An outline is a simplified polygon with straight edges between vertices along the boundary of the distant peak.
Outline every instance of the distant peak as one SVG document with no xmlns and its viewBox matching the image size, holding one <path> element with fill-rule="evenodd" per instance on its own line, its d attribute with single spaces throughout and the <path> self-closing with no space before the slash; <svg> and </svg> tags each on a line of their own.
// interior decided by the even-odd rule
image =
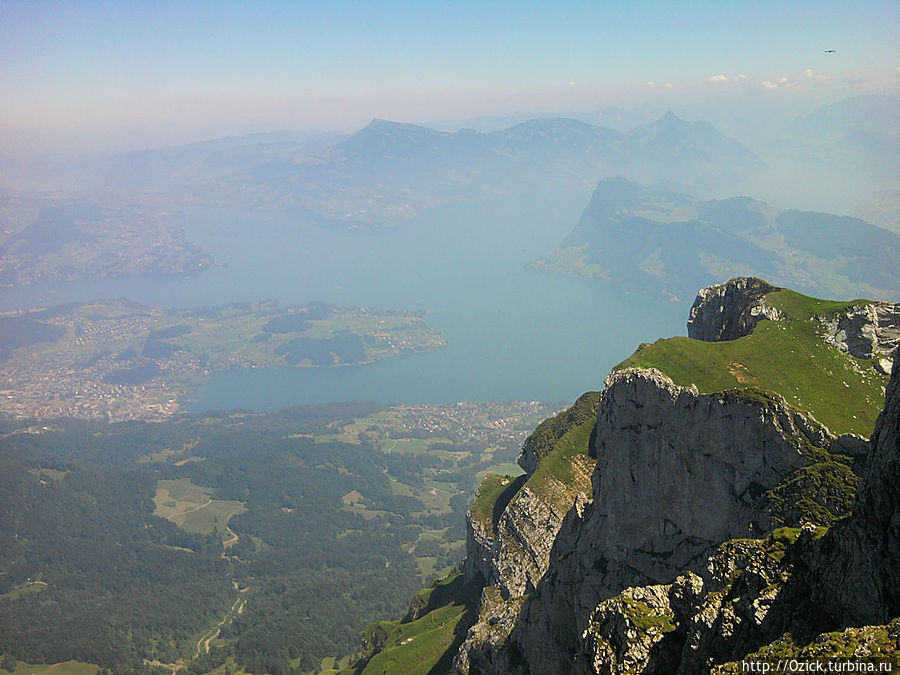
<svg viewBox="0 0 900 675">
<path fill-rule="evenodd" d="M 360 131 L 401 131 L 399 130 L 422 132 L 432 132 L 437 133 L 436 130 L 421 125 L 378 118 L 374 118 Z"/>
<path fill-rule="evenodd" d="M 653 126 L 669 128 L 674 127 L 682 127 L 690 124 L 675 114 L 669 109 Z"/>
</svg>

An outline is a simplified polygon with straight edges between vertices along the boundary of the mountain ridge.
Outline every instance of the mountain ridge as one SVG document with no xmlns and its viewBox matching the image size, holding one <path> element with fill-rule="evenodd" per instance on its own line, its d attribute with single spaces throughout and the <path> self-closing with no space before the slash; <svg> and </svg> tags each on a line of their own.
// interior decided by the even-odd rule
<svg viewBox="0 0 900 675">
<path fill-rule="evenodd" d="M 662 293 L 676 299 L 690 297 L 696 288 L 703 287 L 726 275 L 759 276 L 802 292 L 835 297 L 873 296 L 894 299 L 900 298 L 900 287 L 896 279 L 896 261 L 900 255 L 900 236 L 859 219 L 820 212 L 778 208 L 747 196 L 705 200 L 679 193 L 648 187 L 619 176 L 600 180 L 573 231 L 563 241 L 559 250 L 533 264 L 538 269 L 600 278 L 631 292 Z"/>
<path fill-rule="evenodd" d="M 609 375 L 604 391 L 584 395 L 574 407 L 542 423 L 524 445 L 519 462 L 527 470 L 524 479 L 488 478 L 468 515 L 467 564 L 469 619 L 455 623 L 455 639 L 447 638 L 452 673 L 611 673 L 631 671 L 654 673 L 739 672 L 739 659 L 838 655 L 856 649 L 859 656 L 896 657 L 888 645 L 900 635 L 898 579 L 900 545 L 895 524 L 900 508 L 900 453 L 897 349 L 889 337 L 872 349 L 896 360 L 890 380 L 881 373 L 877 358 L 858 358 L 829 341 L 829 320 L 856 314 L 861 307 L 884 307 L 900 318 L 900 304 L 821 301 L 754 279 L 738 279 L 700 291 L 691 314 L 695 339 L 675 338 L 644 346 Z M 798 395 L 791 398 L 777 372 L 760 369 L 767 353 L 794 351 L 792 362 L 825 360 L 787 385 Z M 682 371 L 681 354 L 692 351 L 707 359 L 711 349 L 726 355 L 711 366 L 725 371 L 733 384 L 723 384 L 693 370 Z M 839 398 L 814 412 L 803 402 L 828 388 Z M 861 336 L 874 330 L 872 320 L 848 330 Z M 686 351 L 663 353 L 669 343 Z M 853 422 L 865 408 L 866 422 Z M 885 406 L 877 400 L 887 386 Z"/>
<path fill-rule="evenodd" d="M 895 567 L 900 552 L 895 531 L 890 545 L 878 544 L 890 529 L 888 513 L 897 514 L 896 486 L 884 483 L 899 473 L 900 445 L 896 433 L 898 368 L 895 364 L 884 409 L 878 419 L 865 471 L 857 467 L 868 443 L 856 435 L 835 436 L 808 413 L 799 412 L 783 398 L 746 388 L 704 395 L 695 387 L 677 386 L 661 371 L 627 367 L 627 362 L 607 378 L 589 448 L 598 461 L 588 498 L 578 497 L 556 532 L 546 570 L 534 590 L 517 599 L 489 601 L 487 590 L 482 593 L 481 613 L 463 642 L 452 672 L 606 672 L 688 673 L 705 671 L 754 651 L 791 629 L 801 641 L 861 621 L 883 623 L 900 613 Z M 773 324 L 794 320 L 797 305 L 782 305 L 782 315 L 761 316 L 751 309 L 779 290 L 760 282 L 736 279 L 721 287 L 700 291 L 691 316 L 718 317 L 723 326 L 709 338 L 734 342 L 747 338 L 724 330 L 729 317 L 755 314 Z M 852 589 L 831 600 L 813 581 L 818 577 L 831 579 L 826 588 L 839 589 L 838 573 L 867 558 L 873 546 L 886 555 L 852 577 Z M 762 579 L 741 592 L 763 603 L 754 611 L 740 595 L 715 595 L 718 589 L 750 581 L 751 570 Z M 790 612 L 790 606 L 831 607 L 829 619 L 805 620 Z M 836 517 L 853 512 L 852 519 L 821 536 Z M 747 294 L 723 291 L 741 286 L 757 290 Z M 744 627 L 728 633 L 721 621 Z M 756 327 L 746 325 L 737 332 L 750 336 Z M 749 452 L 745 438 L 762 453 Z M 725 472 L 720 462 L 735 463 Z M 807 642 L 791 647 L 799 653 Z"/>
</svg>

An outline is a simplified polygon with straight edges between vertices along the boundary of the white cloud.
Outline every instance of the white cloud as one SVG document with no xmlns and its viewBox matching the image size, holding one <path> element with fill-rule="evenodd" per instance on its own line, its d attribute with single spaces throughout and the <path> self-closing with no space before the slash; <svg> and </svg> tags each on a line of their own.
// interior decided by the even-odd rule
<svg viewBox="0 0 900 675">
<path fill-rule="evenodd" d="M 779 83 L 785 84 L 785 83 L 789 82 L 789 78 L 785 76 L 784 76 L 779 79 Z"/>
<path fill-rule="evenodd" d="M 674 85 L 670 82 L 666 82 L 664 86 L 665 86 L 665 88 L 671 89 L 673 86 Z"/>
<path fill-rule="evenodd" d="M 808 68 L 805 71 L 805 73 L 806 77 L 811 78 L 814 76 L 814 72 L 812 69 Z"/>
<path fill-rule="evenodd" d="M 778 88 L 778 84 L 767 80 L 761 82 L 762 86 L 768 89 L 776 89 Z"/>
<path fill-rule="evenodd" d="M 712 83 L 721 83 L 728 82 L 729 78 L 725 75 L 715 75 L 708 78 L 708 81 Z"/>
<path fill-rule="evenodd" d="M 736 76 L 735 76 L 734 80 L 737 81 L 743 81 L 749 78 L 746 74 L 740 74 Z"/>
<path fill-rule="evenodd" d="M 568 83 L 568 84 L 570 87 L 574 87 L 576 86 L 576 82 L 574 80 L 570 80 Z"/>
<path fill-rule="evenodd" d="M 650 88 L 656 87 L 656 83 L 653 81 L 648 81 L 647 84 L 647 86 L 652 87 Z"/>
</svg>

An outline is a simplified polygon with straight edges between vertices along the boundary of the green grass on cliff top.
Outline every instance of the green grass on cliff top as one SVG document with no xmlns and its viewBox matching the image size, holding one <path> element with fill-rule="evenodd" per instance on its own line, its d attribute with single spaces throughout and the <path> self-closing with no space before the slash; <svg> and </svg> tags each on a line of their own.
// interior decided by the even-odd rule
<svg viewBox="0 0 900 675">
<path fill-rule="evenodd" d="M 506 491 L 521 488 L 521 481 L 516 481 L 514 477 L 491 474 L 486 475 L 477 489 L 476 498 L 470 509 L 471 516 L 491 531 L 493 530 L 493 523 L 495 506 Z"/>
<path fill-rule="evenodd" d="M 857 305 L 867 305 L 872 301 L 861 299 L 849 301 L 842 301 L 826 300 L 804 295 L 789 289 L 781 289 L 767 294 L 766 298 L 770 305 L 779 310 L 789 319 L 796 319 L 803 320 L 810 319 L 816 316 L 828 316 Z"/>
<path fill-rule="evenodd" d="M 768 302 L 785 313 L 785 321 L 761 321 L 750 335 L 728 342 L 705 342 L 682 337 L 675 337 L 640 346 L 634 354 L 617 366 L 616 370 L 627 367 L 658 368 L 680 386 L 695 384 L 702 394 L 751 387 L 781 395 L 798 410 L 810 413 L 837 434 L 852 432 L 868 437 L 883 406 L 887 377 L 874 370 L 872 360 L 855 358 L 827 344 L 817 334 L 818 324 L 812 316 L 833 313 L 862 301 L 840 302 L 820 300 L 782 289 L 767 295 Z"/>
<path fill-rule="evenodd" d="M 588 497 L 591 491 L 590 476 L 593 468 L 594 460 L 589 459 L 589 443 L 596 421 L 592 418 L 573 427 L 558 440 L 552 451 L 541 460 L 536 470 L 526 484 L 533 493 L 547 500 L 563 513 L 570 509 L 578 493 Z"/>
<path fill-rule="evenodd" d="M 562 512 L 568 511 L 579 492 L 586 496 L 591 491 L 590 476 L 594 461 L 589 458 L 589 442 L 595 423 L 597 402 L 600 392 L 590 392 L 581 397 L 575 405 L 543 423 L 539 429 L 546 426 L 548 422 L 560 422 L 554 430 L 562 436 L 545 443 L 544 452 L 533 475 L 525 482 L 524 477 L 514 478 L 492 474 L 486 476 L 479 487 L 475 501 L 470 509 L 471 516 L 492 532 L 499 502 L 504 507 L 525 484 L 534 495 L 546 500 Z M 589 413 L 578 409 L 579 403 L 589 400 L 591 407 Z M 577 408 L 580 415 L 572 414 Z"/>
</svg>

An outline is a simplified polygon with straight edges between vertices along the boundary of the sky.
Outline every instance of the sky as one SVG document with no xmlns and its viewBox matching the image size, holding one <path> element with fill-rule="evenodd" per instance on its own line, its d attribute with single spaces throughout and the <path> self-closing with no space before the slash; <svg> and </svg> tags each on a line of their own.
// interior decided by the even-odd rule
<svg viewBox="0 0 900 675">
<path fill-rule="evenodd" d="M 11 145 L 69 140 L 138 146 L 276 129 L 350 131 L 375 118 L 451 125 L 473 117 L 649 105 L 677 109 L 705 103 L 782 101 L 808 107 L 859 94 L 897 91 L 900 84 L 900 11 L 896 2 L 638 2 L 425 2 L 236 2 L 118 2 L 14 2 L 0 0 L 0 143 Z"/>
</svg>

